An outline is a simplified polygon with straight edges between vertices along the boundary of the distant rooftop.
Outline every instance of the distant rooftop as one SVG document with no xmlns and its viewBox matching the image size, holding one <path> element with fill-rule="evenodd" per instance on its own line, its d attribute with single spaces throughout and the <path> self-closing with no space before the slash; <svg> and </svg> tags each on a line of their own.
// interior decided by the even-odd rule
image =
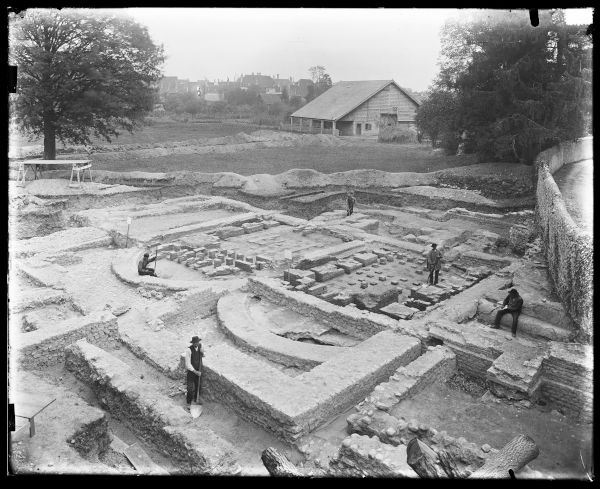
<svg viewBox="0 0 600 489">
<path fill-rule="evenodd" d="M 421 103 L 392 80 L 366 80 L 364 81 L 342 81 L 338 82 L 325 92 L 291 115 L 294 117 L 301 117 L 328 120 L 337 120 L 343 117 L 390 84 L 394 84 L 410 99 L 417 105 Z"/>
</svg>

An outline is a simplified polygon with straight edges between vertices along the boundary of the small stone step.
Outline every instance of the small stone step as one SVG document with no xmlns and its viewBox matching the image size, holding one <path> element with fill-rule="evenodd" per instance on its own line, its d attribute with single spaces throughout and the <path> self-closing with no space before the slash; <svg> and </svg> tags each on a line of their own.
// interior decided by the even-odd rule
<svg viewBox="0 0 600 489">
<path fill-rule="evenodd" d="M 540 386 L 542 364 L 545 354 L 545 349 L 535 347 L 529 343 L 523 344 L 514 340 L 504 346 L 504 352 L 495 360 L 487 371 L 486 379 L 490 382 L 490 390 L 496 395 L 516 399 L 529 399 L 535 397 Z"/>
</svg>

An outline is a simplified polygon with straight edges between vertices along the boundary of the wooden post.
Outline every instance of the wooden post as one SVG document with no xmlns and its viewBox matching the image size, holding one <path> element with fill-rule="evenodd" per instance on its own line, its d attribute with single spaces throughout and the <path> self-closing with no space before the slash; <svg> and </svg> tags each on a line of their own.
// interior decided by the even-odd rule
<svg viewBox="0 0 600 489">
<path fill-rule="evenodd" d="M 422 478 L 448 478 L 448 476 L 438 463 L 439 463 L 437 454 L 428 446 L 416 437 L 411 439 L 407 445 L 407 464 Z"/>
<path fill-rule="evenodd" d="M 321 134 L 323 134 L 324 126 L 324 120 L 321 120 L 320 123 L 320 130 Z"/>
<path fill-rule="evenodd" d="M 334 119 L 332 122 L 332 135 L 335 136 L 336 134 L 335 135 L 336 126 L 336 122 Z"/>
</svg>

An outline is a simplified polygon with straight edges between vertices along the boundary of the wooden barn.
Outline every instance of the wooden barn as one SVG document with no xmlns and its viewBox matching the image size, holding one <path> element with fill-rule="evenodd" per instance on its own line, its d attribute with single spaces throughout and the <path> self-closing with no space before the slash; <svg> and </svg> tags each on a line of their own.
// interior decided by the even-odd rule
<svg viewBox="0 0 600 489">
<path fill-rule="evenodd" d="M 328 90 L 295 112 L 290 117 L 290 128 L 296 131 L 305 132 L 335 134 L 351 136 L 377 136 L 380 126 L 385 125 L 404 126 L 409 127 L 414 126 L 415 117 L 419 102 L 392 80 L 369 80 L 365 81 L 341 81 L 335 84 Z"/>
</svg>

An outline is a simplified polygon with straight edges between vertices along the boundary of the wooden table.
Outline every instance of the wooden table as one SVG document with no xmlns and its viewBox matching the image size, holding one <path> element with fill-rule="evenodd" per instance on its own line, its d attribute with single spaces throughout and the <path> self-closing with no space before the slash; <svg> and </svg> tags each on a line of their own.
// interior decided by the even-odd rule
<svg viewBox="0 0 600 489">
<path fill-rule="evenodd" d="M 74 172 L 77 172 L 78 183 L 79 181 L 79 172 L 85 169 L 90 169 L 90 182 L 91 180 L 91 160 L 45 160 L 35 159 L 33 160 L 29 160 L 19 161 L 19 164 L 17 181 L 22 180 L 23 184 L 25 182 L 25 178 L 28 166 L 32 166 L 34 171 L 34 180 L 37 179 L 38 166 L 44 165 L 49 166 L 71 166 L 71 177 L 69 185 L 71 186 Z M 40 173 L 41 178 L 41 169 L 39 169 Z"/>
<path fill-rule="evenodd" d="M 16 398 L 14 403 L 15 417 L 25 419 L 29 421 L 30 438 L 35 435 L 35 416 L 55 401 L 57 399 L 43 398 L 34 396 L 24 393 L 17 393 Z"/>
</svg>

